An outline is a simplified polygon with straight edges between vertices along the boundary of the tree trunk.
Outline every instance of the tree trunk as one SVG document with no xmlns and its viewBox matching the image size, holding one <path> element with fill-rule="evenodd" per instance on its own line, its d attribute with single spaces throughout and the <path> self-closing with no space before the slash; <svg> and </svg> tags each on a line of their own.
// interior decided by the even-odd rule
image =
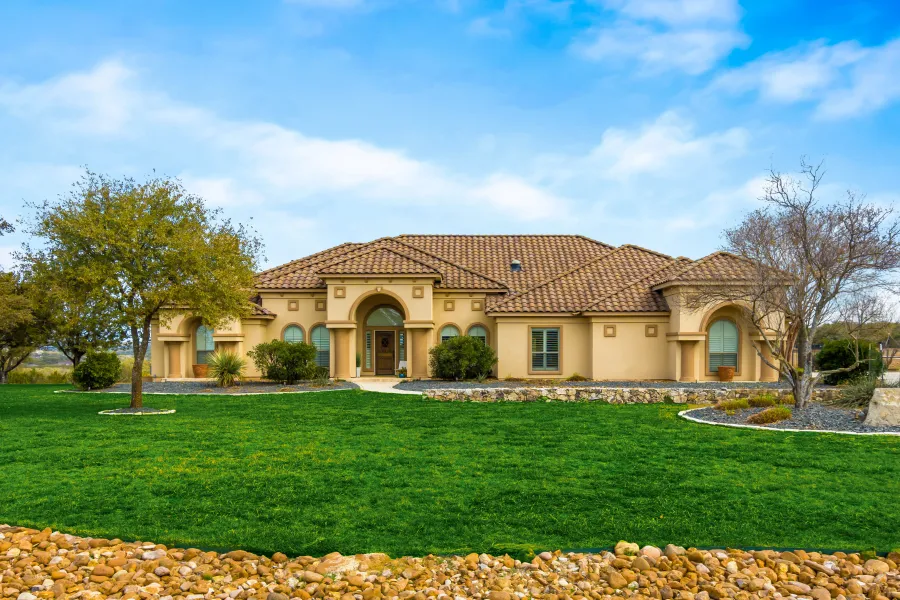
<svg viewBox="0 0 900 600">
<path fill-rule="evenodd" d="M 83 353 L 74 353 L 72 358 L 73 368 L 78 366 L 80 363 L 84 355 Z"/>
<path fill-rule="evenodd" d="M 796 410 L 803 410 L 811 399 L 813 390 L 813 379 L 811 374 L 804 373 L 794 380 L 792 387 L 795 401 L 794 405 Z"/>
<path fill-rule="evenodd" d="M 142 389 L 143 380 L 142 375 L 143 357 L 135 357 L 132 369 L 131 378 L 132 391 L 131 396 L 131 408 L 143 408 Z"/>
<path fill-rule="evenodd" d="M 8 371 L 4 370 L 0 370 L 0 384 L 7 384 L 8 382 Z"/>
</svg>

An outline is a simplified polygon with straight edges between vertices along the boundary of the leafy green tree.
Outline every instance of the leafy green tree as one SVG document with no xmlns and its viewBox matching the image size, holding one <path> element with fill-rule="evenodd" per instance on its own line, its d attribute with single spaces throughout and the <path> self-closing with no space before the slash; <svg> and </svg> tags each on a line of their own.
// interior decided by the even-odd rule
<svg viewBox="0 0 900 600">
<path fill-rule="evenodd" d="M 66 302 L 84 301 L 99 314 L 112 315 L 127 331 L 133 354 L 131 407 L 142 407 L 142 369 L 150 339 L 151 322 L 158 319 L 163 325 L 183 310 L 199 316 L 211 328 L 249 313 L 249 295 L 261 249 L 260 241 L 246 228 L 221 217 L 221 211 L 207 208 L 202 199 L 187 192 L 178 180 L 154 176 L 140 183 L 131 178 L 115 179 L 87 171 L 70 192 L 57 200 L 28 205 L 37 213 L 28 226 L 28 232 L 43 243 L 38 248 L 26 244 L 16 258 L 39 279 L 55 281 Z"/>
<path fill-rule="evenodd" d="M 34 312 L 34 288 L 15 273 L 0 272 L 0 384 L 7 383 L 10 372 L 24 362 L 35 349 L 44 343 L 45 328 Z"/>
<path fill-rule="evenodd" d="M 84 297 L 74 298 L 66 294 L 55 284 L 47 282 L 40 288 L 46 291 L 39 300 L 36 310 L 41 316 L 47 329 L 47 343 L 55 347 L 77 367 L 84 356 L 90 352 L 104 352 L 117 348 L 126 339 L 126 331 L 122 322 L 106 303 L 99 304 L 93 299 Z"/>
</svg>

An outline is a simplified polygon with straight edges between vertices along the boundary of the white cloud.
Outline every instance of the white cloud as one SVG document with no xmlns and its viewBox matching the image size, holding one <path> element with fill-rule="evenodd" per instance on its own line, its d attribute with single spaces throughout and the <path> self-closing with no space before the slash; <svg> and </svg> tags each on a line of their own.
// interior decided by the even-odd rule
<svg viewBox="0 0 900 600">
<path fill-rule="evenodd" d="M 586 59 L 596 61 L 638 61 L 646 71 L 651 73 L 669 70 L 678 70 L 694 75 L 706 72 L 735 48 L 747 47 L 750 40 L 738 27 L 741 12 L 736 0 L 602 0 L 602 6 L 616 13 L 617 18 L 610 23 L 603 23 L 592 28 L 572 46 L 574 52 Z"/>
<path fill-rule="evenodd" d="M 812 102 L 816 104 L 816 117 L 826 119 L 847 118 L 874 111 L 900 99 L 900 79 L 896 75 L 900 70 L 900 39 L 895 39 L 881 46 L 864 47 L 854 40 L 831 45 L 821 40 L 781 52 L 770 53 L 748 64 L 721 75 L 711 86 L 713 91 L 722 90 L 733 93 L 757 92 L 762 100 L 777 103 Z"/>
<path fill-rule="evenodd" d="M 473 35 L 485 37 L 508 37 L 512 35 L 514 29 L 521 26 L 522 22 L 529 17 L 536 16 L 562 22 L 569 17 L 573 0 L 506 0 L 502 10 L 474 19 L 470 22 L 467 31 Z"/>
<path fill-rule="evenodd" d="M 717 22 L 730 24 L 737 23 L 740 18 L 740 8 L 736 0 L 602 0 L 602 4 L 610 9 L 619 11 L 623 15 L 634 20 L 655 20 L 671 25 L 679 25 L 693 23 L 713 23 Z"/>
<path fill-rule="evenodd" d="M 652 123 L 635 130 L 612 128 L 605 131 L 599 144 L 587 155 L 587 162 L 596 166 L 606 178 L 622 180 L 645 174 L 669 174 L 693 166 L 704 165 L 714 158 L 721 160 L 729 156 L 735 156 L 743 153 L 748 143 L 749 132 L 741 128 L 734 128 L 701 136 L 695 135 L 693 123 L 672 112 L 663 113 Z"/>
<path fill-rule="evenodd" d="M 119 61 L 108 61 L 85 73 L 72 74 L 43 83 L 23 87 L 5 86 L 0 102 L 18 116 L 55 127 L 63 120 L 79 124 L 79 135 L 100 133 L 132 140 L 167 132 L 182 145 L 191 144 L 198 149 L 198 157 L 219 156 L 219 163 L 206 171 L 192 166 L 181 174 L 188 190 L 205 197 L 216 206 L 243 207 L 281 202 L 302 203 L 307 199 L 348 197 L 386 206 L 402 206 L 447 203 L 487 207 L 519 221 L 562 214 L 563 201 L 550 191 L 539 189 L 515 175 L 499 172 L 479 179 L 446 170 L 437 165 L 411 157 L 401 150 L 381 147 L 366 141 L 353 139 L 333 140 L 315 137 L 268 122 L 228 120 L 200 108 L 176 102 L 164 94 L 143 86 L 138 75 Z M 521 211 L 508 210 L 518 201 Z"/>
</svg>

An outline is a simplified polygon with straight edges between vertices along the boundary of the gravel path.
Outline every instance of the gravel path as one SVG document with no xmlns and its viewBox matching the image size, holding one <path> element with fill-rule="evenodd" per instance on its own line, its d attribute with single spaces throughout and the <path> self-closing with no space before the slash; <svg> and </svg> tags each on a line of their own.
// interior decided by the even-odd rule
<svg viewBox="0 0 900 600">
<path fill-rule="evenodd" d="M 467 389 L 490 388 L 516 388 L 523 387 L 536 388 L 585 387 L 608 388 L 668 388 L 701 389 L 752 388 L 775 389 L 788 387 L 780 382 L 736 382 L 726 383 L 714 381 L 710 382 L 641 381 L 588 381 L 584 382 L 572 381 L 548 381 L 542 382 L 526 381 L 514 382 L 510 381 L 490 380 L 481 383 L 468 381 L 464 382 L 437 380 L 401 381 L 395 388 L 401 389 L 422 391 L 430 389 Z"/>
<path fill-rule="evenodd" d="M 143 387 L 144 394 L 178 394 L 182 395 L 199 394 L 260 394 L 284 392 L 296 392 L 358 389 L 357 385 L 348 381 L 334 382 L 326 386 L 317 386 L 311 382 L 307 382 L 288 386 L 277 383 L 265 382 L 246 382 L 231 388 L 220 388 L 212 381 L 168 381 L 166 382 L 144 382 Z M 117 393 L 130 393 L 131 383 L 122 383 L 99 391 Z"/>
<path fill-rule="evenodd" d="M 839 408 L 811 402 L 803 411 L 795 411 L 791 419 L 760 427 L 780 429 L 827 430 L 860 433 L 871 433 L 900 432 L 900 427 L 870 427 L 863 424 L 864 412 L 860 410 Z M 748 417 L 765 409 L 763 408 L 753 408 L 735 411 L 732 416 L 725 412 L 709 407 L 691 411 L 689 416 L 716 423 L 746 425 Z"/>
</svg>

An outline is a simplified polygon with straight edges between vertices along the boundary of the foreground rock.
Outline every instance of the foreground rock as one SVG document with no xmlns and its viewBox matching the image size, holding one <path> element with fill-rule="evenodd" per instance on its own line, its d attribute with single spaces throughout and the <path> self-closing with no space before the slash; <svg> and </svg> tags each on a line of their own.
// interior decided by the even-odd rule
<svg viewBox="0 0 900 600">
<path fill-rule="evenodd" d="M 900 389 L 887 389 L 879 388 L 876 389 L 870 402 L 868 408 L 865 424 L 874 427 L 891 427 L 900 426 Z"/>
<path fill-rule="evenodd" d="M 278 552 L 269 558 L 238 550 L 225 554 L 167 547 L 151 543 L 82 538 L 45 530 L 41 531 L 0 525 L 0 597 L 24 600 L 43 598 L 151 598 L 197 600 L 210 598 L 276 600 L 327 598 L 338 600 L 374 600 L 395 598 L 421 600 L 459 600 L 466 598 L 493 600 L 518 600 L 531 597 L 551 600 L 612 598 L 707 600 L 803 597 L 818 600 L 900 600 L 899 554 L 867 559 L 857 554 L 724 550 L 703 551 L 670 545 L 663 549 L 621 542 L 617 553 L 594 554 L 543 552 L 527 563 L 504 556 L 478 555 L 392 559 L 383 554 L 290 558 Z"/>
</svg>

